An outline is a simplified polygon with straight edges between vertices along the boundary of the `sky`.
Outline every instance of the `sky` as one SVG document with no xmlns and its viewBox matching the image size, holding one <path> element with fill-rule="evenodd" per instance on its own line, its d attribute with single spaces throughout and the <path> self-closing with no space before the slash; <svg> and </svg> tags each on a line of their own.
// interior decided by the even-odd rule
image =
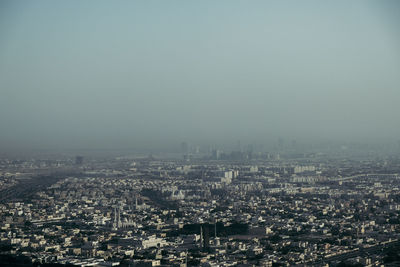
<svg viewBox="0 0 400 267">
<path fill-rule="evenodd" d="M 177 146 L 184 141 L 199 144 L 261 142 L 283 138 L 301 140 L 364 140 L 368 142 L 383 140 L 396 141 L 400 139 L 400 33 L 400 2 L 359 0 L 351 1 L 228 1 L 41 1 L 6 1 L 0 1 L 0 150 L 27 149 L 111 149 L 136 148 L 140 149 Z"/>
</svg>

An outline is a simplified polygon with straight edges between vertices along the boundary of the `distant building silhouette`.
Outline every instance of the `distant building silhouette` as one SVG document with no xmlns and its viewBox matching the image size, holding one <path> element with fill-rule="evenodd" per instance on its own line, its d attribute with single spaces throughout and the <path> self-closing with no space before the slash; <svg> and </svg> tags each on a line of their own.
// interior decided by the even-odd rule
<svg viewBox="0 0 400 267">
<path fill-rule="evenodd" d="M 83 163 L 83 156 L 76 156 L 75 160 L 75 164 L 78 165 L 82 165 Z"/>
<path fill-rule="evenodd" d="M 189 147 L 187 143 L 186 142 L 182 142 L 181 145 L 181 153 L 186 154 L 188 153 L 189 149 Z"/>
</svg>

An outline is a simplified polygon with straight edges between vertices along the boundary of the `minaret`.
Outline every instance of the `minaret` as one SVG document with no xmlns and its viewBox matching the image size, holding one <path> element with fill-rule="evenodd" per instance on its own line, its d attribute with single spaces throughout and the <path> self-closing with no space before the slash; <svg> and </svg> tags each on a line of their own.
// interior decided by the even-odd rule
<svg viewBox="0 0 400 267">
<path fill-rule="evenodd" d="M 120 207 L 118 207 L 118 218 L 117 227 L 120 228 L 121 226 L 120 211 Z"/>
<path fill-rule="evenodd" d="M 114 220 L 112 226 L 113 230 L 117 230 L 117 226 L 118 228 L 117 223 L 117 211 L 115 206 L 114 208 Z"/>
<path fill-rule="evenodd" d="M 215 225 L 214 230 L 214 238 L 217 238 L 217 225 L 216 227 L 217 220 L 215 220 L 214 227 Z"/>
<path fill-rule="evenodd" d="M 200 247 L 203 247 L 203 228 L 201 224 L 200 233 Z"/>
<path fill-rule="evenodd" d="M 216 246 L 220 246 L 220 240 L 217 236 L 217 229 L 216 222 L 217 224 L 217 219 L 215 219 L 214 230 L 214 245 Z"/>
</svg>

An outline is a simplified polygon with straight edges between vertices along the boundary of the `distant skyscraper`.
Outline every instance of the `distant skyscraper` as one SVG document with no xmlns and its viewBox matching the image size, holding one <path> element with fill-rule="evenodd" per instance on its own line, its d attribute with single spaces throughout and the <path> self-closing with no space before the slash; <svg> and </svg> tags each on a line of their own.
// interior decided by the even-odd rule
<svg viewBox="0 0 400 267">
<path fill-rule="evenodd" d="M 254 147 L 253 144 L 248 144 L 247 148 L 247 152 L 253 152 L 254 151 Z"/>
<path fill-rule="evenodd" d="M 220 157 L 221 151 L 217 149 L 216 149 L 212 151 L 212 159 L 220 159 Z"/>
<path fill-rule="evenodd" d="M 237 151 L 241 151 L 242 149 L 240 140 L 237 141 L 237 145 L 236 149 Z"/>
<path fill-rule="evenodd" d="M 83 157 L 81 156 L 76 156 L 75 160 L 75 164 L 78 165 L 84 164 L 83 163 Z"/>
<path fill-rule="evenodd" d="M 186 142 L 182 142 L 181 145 L 181 153 L 186 154 L 188 153 L 189 148 L 187 143 Z"/>
</svg>

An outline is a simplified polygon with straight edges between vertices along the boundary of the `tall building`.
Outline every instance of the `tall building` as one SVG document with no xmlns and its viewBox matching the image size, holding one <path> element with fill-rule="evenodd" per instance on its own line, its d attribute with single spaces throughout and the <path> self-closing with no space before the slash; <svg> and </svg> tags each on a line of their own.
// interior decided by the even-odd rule
<svg viewBox="0 0 400 267">
<path fill-rule="evenodd" d="M 220 160 L 221 151 L 217 149 L 216 149 L 212 151 L 212 159 L 218 160 L 219 158 Z"/>
<path fill-rule="evenodd" d="M 236 150 L 240 152 L 242 151 L 242 148 L 240 140 L 238 140 L 237 143 Z"/>
<path fill-rule="evenodd" d="M 182 142 L 181 145 L 181 153 L 186 154 L 189 152 L 189 147 L 187 143 L 186 142 Z"/>
<path fill-rule="evenodd" d="M 78 165 L 82 165 L 83 163 L 83 156 L 76 156 L 75 160 L 75 164 Z"/>
</svg>

